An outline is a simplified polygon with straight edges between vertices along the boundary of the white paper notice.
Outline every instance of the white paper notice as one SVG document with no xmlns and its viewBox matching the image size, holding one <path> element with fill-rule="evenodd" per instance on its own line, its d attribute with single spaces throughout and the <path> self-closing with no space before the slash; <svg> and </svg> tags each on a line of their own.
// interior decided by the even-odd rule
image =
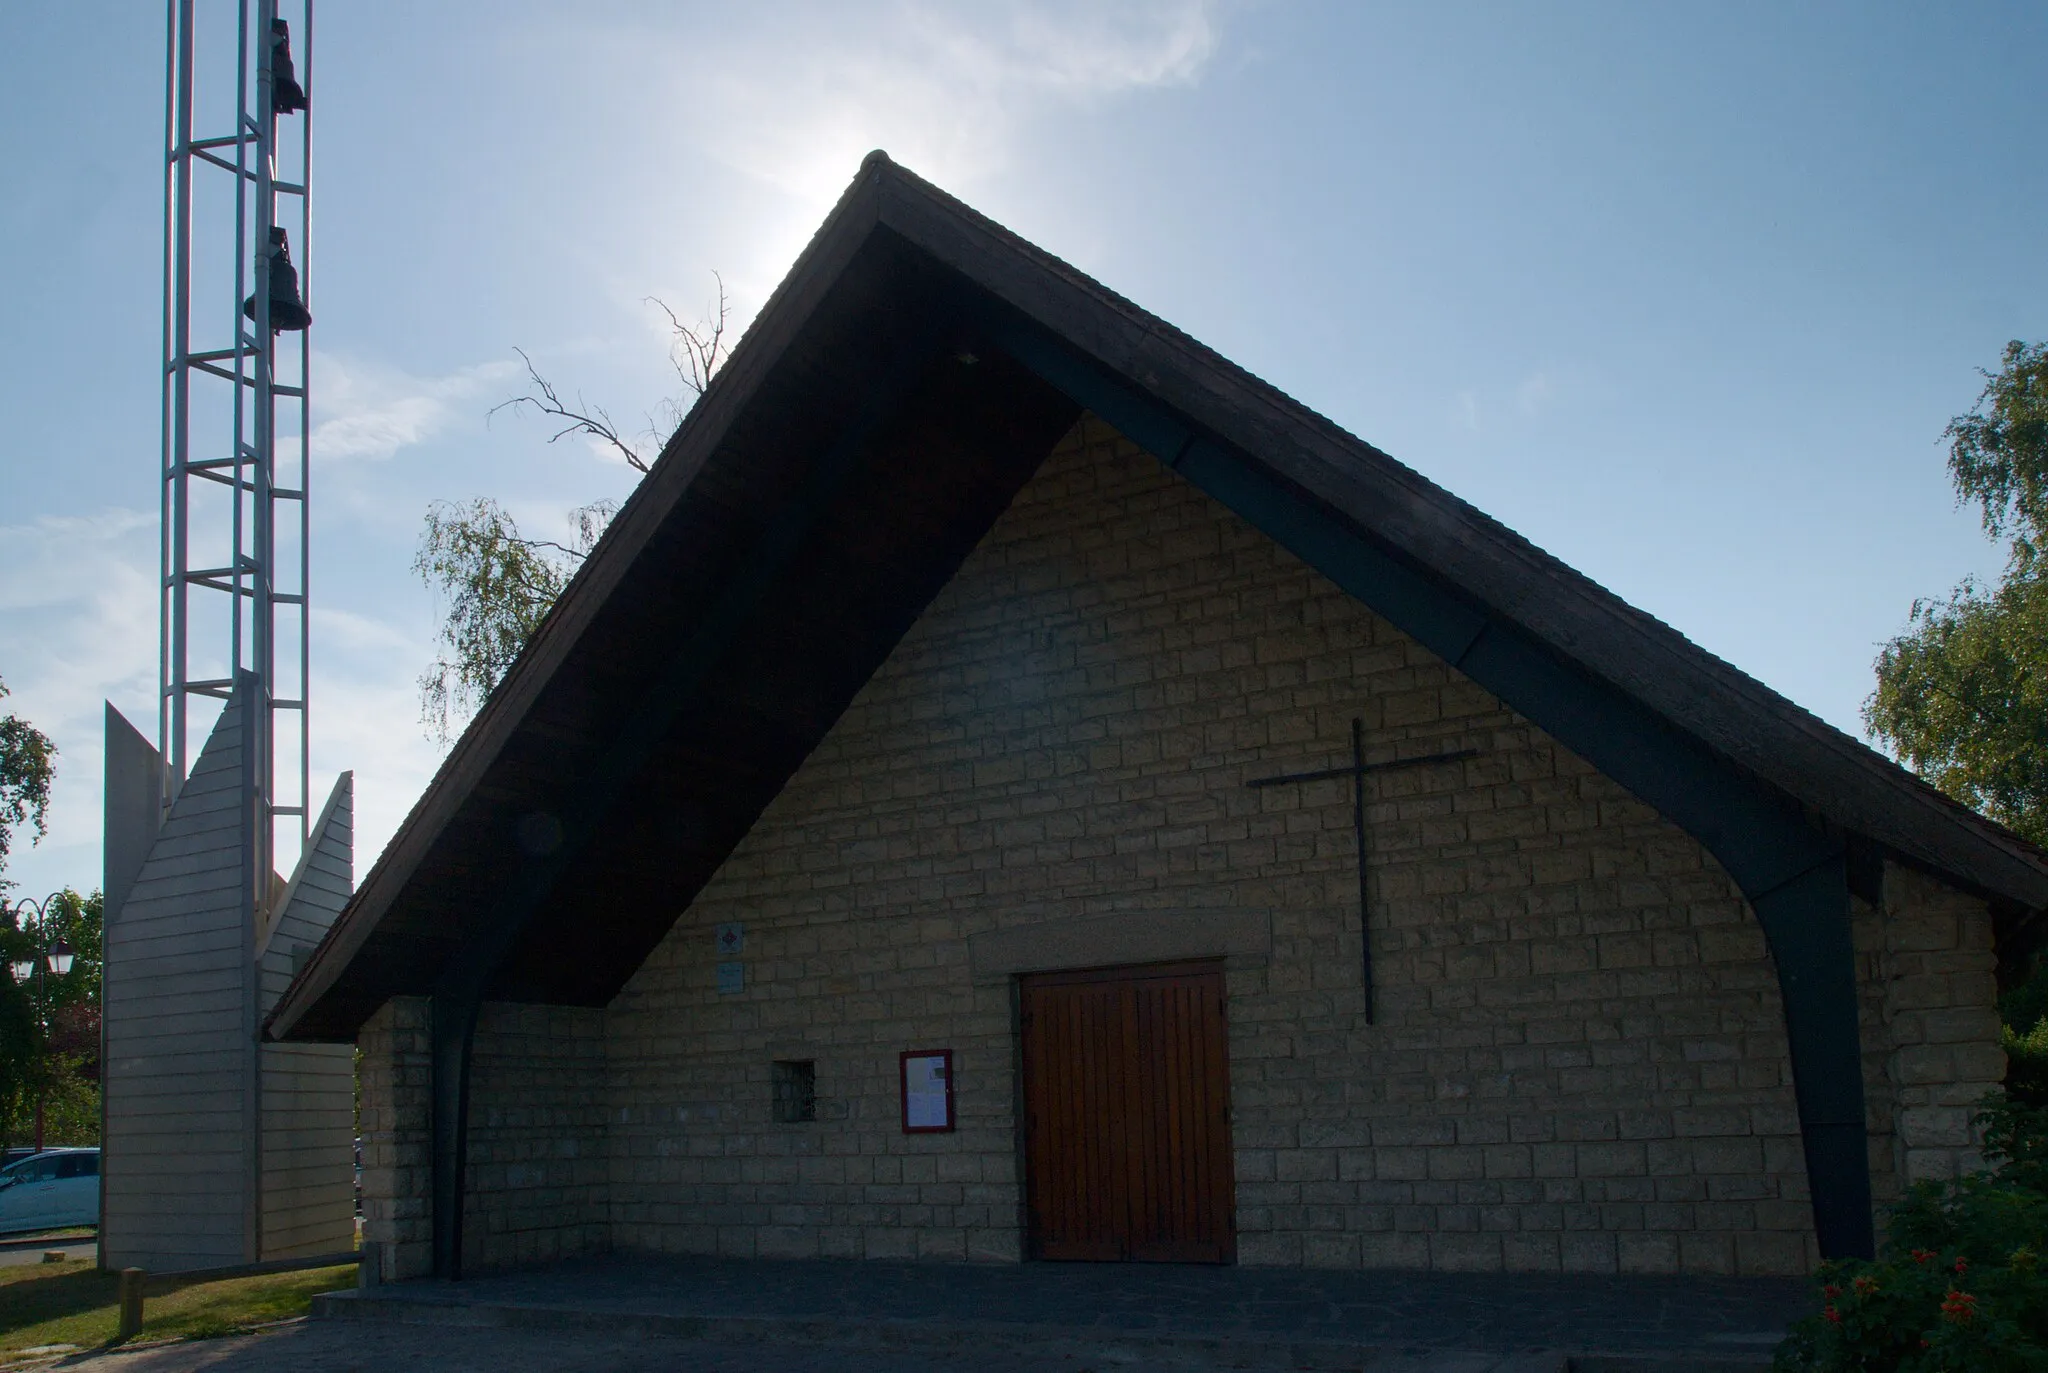
<svg viewBox="0 0 2048 1373">
<path fill-rule="evenodd" d="M 948 1117 L 948 1085 L 946 1075 L 946 1058 L 942 1055 L 908 1057 L 904 1062 L 905 1084 L 905 1124 L 912 1129 L 946 1129 L 950 1124 Z"/>
</svg>

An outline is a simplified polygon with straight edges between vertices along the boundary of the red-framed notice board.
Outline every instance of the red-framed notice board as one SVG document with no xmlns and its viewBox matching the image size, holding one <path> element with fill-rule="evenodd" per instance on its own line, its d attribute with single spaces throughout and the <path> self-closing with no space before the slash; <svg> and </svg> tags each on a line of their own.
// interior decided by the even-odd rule
<svg viewBox="0 0 2048 1373">
<path fill-rule="evenodd" d="M 955 1129 L 953 1054 L 951 1049 L 907 1050 L 900 1055 L 900 1078 L 902 1125 L 904 1133 L 927 1133 L 948 1132 Z"/>
</svg>

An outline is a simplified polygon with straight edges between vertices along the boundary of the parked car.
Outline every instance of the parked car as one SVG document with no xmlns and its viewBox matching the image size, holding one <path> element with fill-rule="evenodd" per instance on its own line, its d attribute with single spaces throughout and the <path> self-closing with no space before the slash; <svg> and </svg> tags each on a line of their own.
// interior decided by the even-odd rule
<svg viewBox="0 0 2048 1373">
<path fill-rule="evenodd" d="M 100 1150 L 96 1148 L 61 1148 L 46 1151 L 0 1169 L 0 1233 L 98 1225 L 99 1216 Z"/>
</svg>

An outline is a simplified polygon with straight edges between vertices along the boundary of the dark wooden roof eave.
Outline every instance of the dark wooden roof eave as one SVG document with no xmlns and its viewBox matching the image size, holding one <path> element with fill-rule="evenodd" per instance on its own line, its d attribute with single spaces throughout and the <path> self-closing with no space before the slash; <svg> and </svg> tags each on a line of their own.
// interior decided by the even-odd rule
<svg viewBox="0 0 2048 1373">
<path fill-rule="evenodd" d="M 2036 910 L 2048 906 L 2048 858 L 1626 603 L 1460 500 L 1174 329 L 893 164 L 871 156 L 702 400 L 679 429 L 531 644 L 457 744 L 327 938 L 281 1000 L 268 1029 L 283 1038 L 324 1001 L 340 1016 L 322 1037 L 366 1014 L 361 996 L 336 996 L 336 989 L 536 703 L 732 427 L 744 417 L 778 358 L 797 341 L 821 300 L 879 229 L 899 240 L 1257 461 L 1367 534 L 1631 696 L 1749 773 L 1842 828 L 1998 899 Z"/>
<path fill-rule="evenodd" d="M 516 725 L 579 641 L 580 636 L 761 385 L 770 366 L 877 224 L 879 207 L 878 185 L 887 160 L 871 155 L 715 377 L 666 444 L 646 478 L 634 489 L 522 653 L 464 730 L 348 904 L 272 1010 L 266 1030 L 281 1039 L 337 981 L 376 930 L 379 919 L 507 743 Z"/>
<path fill-rule="evenodd" d="M 1461 499 L 1183 333 L 910 174 L 898 173 L 887 185 L 880 221 L 1141 388 L 1168 399 L 1193 422 L 1259 460 L 1364 530 L 1649 706 L 1739 766 L 1849 830 L 1981 892 L 2038 909 L 2048 906 L 2048 855 L 1631 605 Z"/>
</svg>

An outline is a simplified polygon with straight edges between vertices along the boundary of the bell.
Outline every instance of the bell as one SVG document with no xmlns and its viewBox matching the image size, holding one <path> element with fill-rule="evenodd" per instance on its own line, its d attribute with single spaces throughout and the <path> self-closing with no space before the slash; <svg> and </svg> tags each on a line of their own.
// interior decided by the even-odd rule
<svg viewBox="0 0 2048 1373">
<path fill-rule="evenodd" d="M 274 225 L 270 230 L 269 265 L 269 323 L 273 332 L 304 330 L 311 324 L 311 317 L 299 294 L 296 270 L 290 261 L 286 230 Z M 243 313 L 252 320 L 257 318 L 256 299 L 253 295 L 244 302 Z"/>
<path fill-rule="evenodd" d="M 275 115 L 288 115 L 307 109 L 307 99 L 304 89 L 297 81 L 290 51 L 288 26 L 285 20 L 275 17 L 271 22 L 272 109 Z"/>
</svg>

